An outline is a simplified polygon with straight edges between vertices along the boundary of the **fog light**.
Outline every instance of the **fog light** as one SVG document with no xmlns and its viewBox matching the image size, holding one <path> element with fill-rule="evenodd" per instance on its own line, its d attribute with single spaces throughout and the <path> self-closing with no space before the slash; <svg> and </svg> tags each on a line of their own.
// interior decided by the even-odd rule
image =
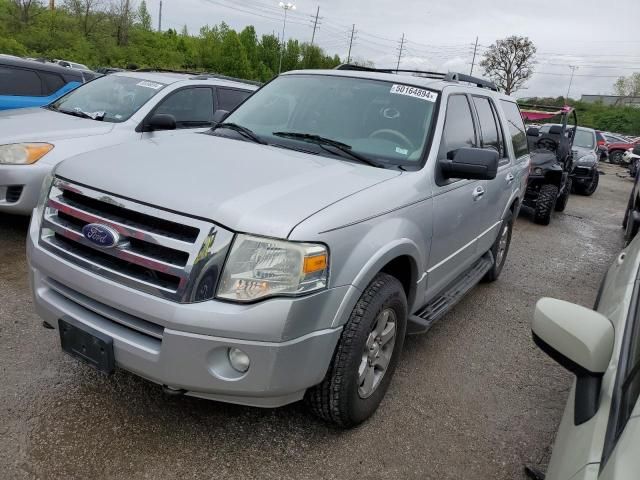
<svg viewBox="0 0 640 480">
<path fill-rule="evenodd" d="M 229 361 L 232 367 L 237 371 L 241 373 L 245 373 L 249 368 L 250 364 L 250 360 L 247 354 L 238 348 L 233 347 L 228 349 L 228 355 Z"/>
</svg>

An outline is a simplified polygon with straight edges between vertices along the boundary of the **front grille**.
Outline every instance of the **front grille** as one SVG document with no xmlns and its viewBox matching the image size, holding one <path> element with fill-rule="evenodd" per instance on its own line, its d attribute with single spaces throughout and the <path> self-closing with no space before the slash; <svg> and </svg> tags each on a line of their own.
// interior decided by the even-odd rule
<svg viewBox="0 0 640 480">
<path fill-rule="evenodd" d="M 11 186 L 7 187 L 5 198 L 6 203 L 15 203 L 19 200 L 23 190 L 23 186 L 22 185 L 18 185 L 16 186 Z"/>
<path fill-rule="evenodd" d="M 201 298 L 191 292 L 197 291 L 198 283 L 211 270 L 216 272 L 216 279 L 233 235 L 210 222 L 181 215 L 95 190 L 56 178 L 53 183 L 43 217 L 40 244 L 45 249 L 71 262 L 117 282 L 161 297 L 180 302 L 208 300 L 212 297 Z M 116 231 L 120 237 L 117 245 L 109 248 L 98 246 L 86 238 L 82 232 L 83 226 L 93 223 L 107 226 Z"/>
</svg>

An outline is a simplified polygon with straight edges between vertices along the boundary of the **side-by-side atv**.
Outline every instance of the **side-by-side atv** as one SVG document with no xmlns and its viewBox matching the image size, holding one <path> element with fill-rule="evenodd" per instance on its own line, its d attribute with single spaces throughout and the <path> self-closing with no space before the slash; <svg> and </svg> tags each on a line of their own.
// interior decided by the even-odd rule
<svg viewBox="0 0 640 480">
<path fill-rule="evenodd" d="M 553 211 L 564 211 L 568 201 L 572 185 L 571 174 L 573 165 L 572 146 L 577 126 L 577 117 L 575 111 L 570 107 L 564 107 L 560 110 L 556 107 L 529 105 L 521 105 L 521 110 L 524 120 L 535 121 L 560 116 L 560 124 L 554 124 L 548 128 L 529 127 L 526 132 L 530 150 L 531 164 L 527 188 L 523 204 L 534 209 L 534 222 L 544 225 L 549 225 Z M 568 118 L 573 114 L 573 127 L 568 127 Z"/>
</svg>

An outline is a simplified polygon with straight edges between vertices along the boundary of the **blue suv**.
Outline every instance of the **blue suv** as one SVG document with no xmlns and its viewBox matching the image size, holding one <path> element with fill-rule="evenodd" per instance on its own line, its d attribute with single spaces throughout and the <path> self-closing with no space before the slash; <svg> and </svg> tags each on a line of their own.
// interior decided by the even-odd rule
<svg viewBox="0 0 640 480">
<path fill-rule="evenodd" d="M 6 55 L 0 55 L 0 110 L 42 106 L 50 103 L 69 91 L 89 80 L 93 79 L 95 75 L 90 72 L 81 71 L 53 64 L 19 58 Z"/>
</svg>

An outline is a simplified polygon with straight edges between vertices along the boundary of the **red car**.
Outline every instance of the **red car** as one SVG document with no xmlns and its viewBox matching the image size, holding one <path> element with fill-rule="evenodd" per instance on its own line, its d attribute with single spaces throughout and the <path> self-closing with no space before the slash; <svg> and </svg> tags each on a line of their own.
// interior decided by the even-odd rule
<svg viewBox="0 0 640 480">
<path fill-rule="evenodd" d="M 622 157 L 625 151 L 633 146 L 637 143 L 619 135 L 604 132 L 602 135 L 604 138 L 608 147 L 609 153 L 609 161 L 613 164 L 620 164 L 622 161 Z"/>
</svg>

